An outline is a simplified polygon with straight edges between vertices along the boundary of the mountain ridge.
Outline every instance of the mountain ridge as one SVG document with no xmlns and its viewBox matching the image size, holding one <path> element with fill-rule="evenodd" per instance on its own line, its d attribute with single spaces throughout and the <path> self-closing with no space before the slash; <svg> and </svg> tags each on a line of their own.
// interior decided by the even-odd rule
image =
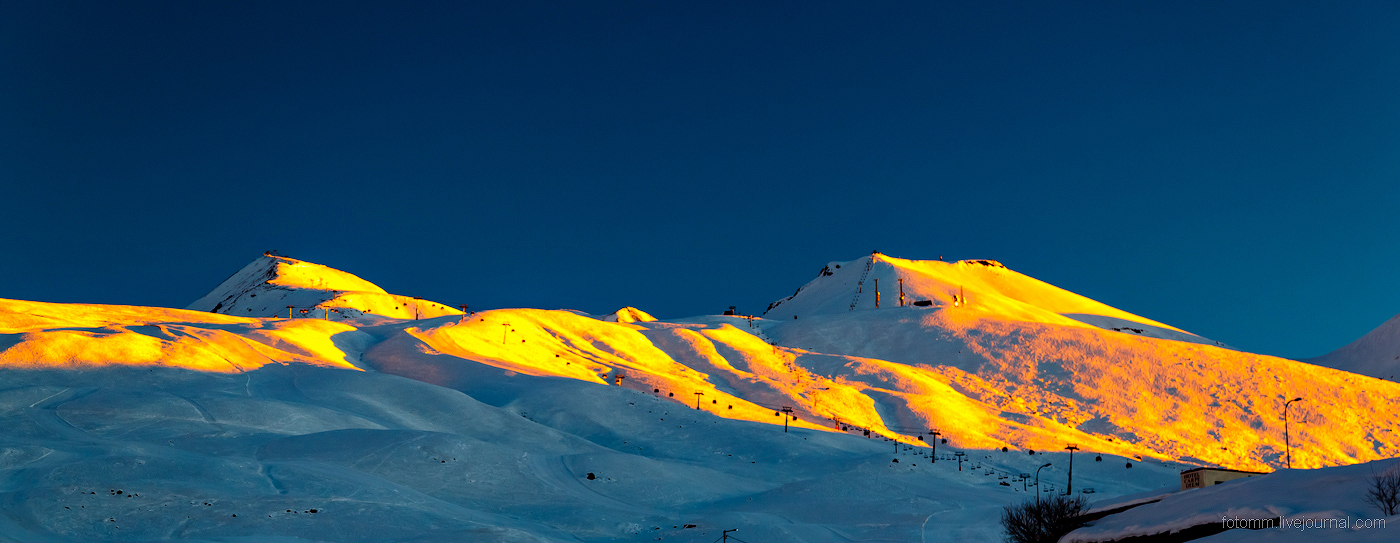
<svg viewBox="0 0 1400 543">
<path fill-rule="evenodd" d="M 1364 461 L 1400 452 L 1400 426 L 1384 414 L 1400 410 L 1400 390 L 1392 383 L 1300 362 L 1082 322 L 1091 317 L 1148 331 L 1150 321 L 1010 271 L 991 260 L 942 263 L 911 261 L 878 255 L 854 261 L 871 264 L 870 289 L 862 291 L 858 275 L 823 274 L 819 279 L 841 279 L 805 287 L 765 318 L 717 315 L 660 321 L 630 306 L 603 317 L 565 310 L 503 309 L 464 315 L 437 305 L 437 316 L 409 313 L 413 305 L 433 303 L 386 293 L 349 273 L 285 257 L 264 256 L 235 274 L 191 307 L 217 307 L 218 314 L 134 308 L 46 305 L 0 304 L 16 340 L 0 352 L 0 364 L 93 367 L 113 363 L 172 365 L 205 371 L 239 372 L 272 364 L 302 363 L 394 374 L 450 388 L 466 388 L 481 374 L 565 379 L 626 388 L 716 412 L 721 417 L 842 432 L 858 431 L 917 446 L 934 428 L 957 447 L 1044 449 L 1071 443 L 1104 453 L 1251 469 L 1280 467 L 1285 452 L 1282 421 L 1270 416 L 1283 399 L 1305 394 L 1311 401 L 1294 409 L 1304 430 L 1293 434 L 1294 464 L 1308 466 Z M 307 312 L 251 318 L 222 315 L 266 301 L 302 303 Z M 883 278 L 905 279 L 905 306 Z M 876 310 L 873 296 L 852 299 L 856 293 L 873 294 L 876 277 L 885 300 Z M 1095 311 L 1072 318 L 1054 311 Z M 52 316 L 38 321 L 25 315 L 38 311 Z M 1348 423 L 1358 413 L 1366 414 L 1366 424 Z"/>
</svg>

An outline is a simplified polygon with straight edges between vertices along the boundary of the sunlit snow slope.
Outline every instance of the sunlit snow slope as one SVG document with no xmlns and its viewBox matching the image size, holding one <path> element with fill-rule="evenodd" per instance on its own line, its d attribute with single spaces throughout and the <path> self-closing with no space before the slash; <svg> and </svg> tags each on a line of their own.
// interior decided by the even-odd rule
<svg viewBox="0 0 1400 543">
<path fill-rule="evenodd" d="M 764 317 L 785 321 L 797 316 L 836 314 L 859 309 L 890 308 L 925 303 L 933 307 L 976 307 L 980 312 L 1008 320 L 1073 326 L 1079 323 L 1136 335 L 1218 345 L 1220 343 L 1117 309 L 1016 272 L 993 260 L 966 260 L 954 262 L 908 260 L 875 253 L 869 257 L 847 262 L 832 262 L 822 269 L 817 278 L 802 287 L 793 296 L 771 303 Z"/>
<path fill-rule="evenodd" d="M 288 534 L 312 538 L 316 523 L 284 524 L 311 505 L 304 498 L 373 489 L 330 518 L 341 524 L 361 513 L 398 515 L 385 527 L 327 535 L 336 540 L 383 539 L 398 526 L 449 525 L 445 539 L 524 540 L 612 539 L 676 521 L 672 508 L 733 512 L 791 484 L 757 514 L 722 517 L 743 526 L 785 526 L 771 540 L 848 540 L 846 532 L 909 541 L 915 509 L 876 530 L 864 514 L 846 519 L 835 505 L 795 521 L 788 498 L 813 490 L 836 505 L 866 477 L 886 473 L 872 457 L 879 442 L 909 455 L 926 450 L 937 428 L 946 444 L 987 462 L 976 473 L 999 480 L 977 505 L 980 517 L 1015 496 L 1007 476 L 1037 467 L 1045 453 L 1076 443 L 1083 457 L 1102 452 L 1109 464 L 1095 463 L 1100 491 L 1125 493 L 1171 482 L 1177 462 L 1267 470 L 1283 465 L 1282 401 L 1301 396 L 1290 412 L 1294 467 L 1344 465 L 1400 455 L 1400 385 L 1334 369 L 1239 351 L 1042 283 L 988 261 L 924 262 L 874 256 L 831 265 L 795 295 L 774 304 L 765 318 L 709 316 L 663 321 L 629 306 L 601 318 L 568 310 L 506 309 L 464 315 L 439 304 L 396 295 L 345 272 L 285 257 L 260 257 L 186 310 L 0 300 L 0 368 L 10 395 L 1 406 L 21 440 L 0 451 L 0 468 L 11 470 L 8 501 L 31 508 L 19 526 L 0 517 L 0 538 L 35 526 L 85 539 L 113 537 L 89 515 L 41 510 L 39 504 L 86 505 L 74 497 L 122 477 L 148 485 L 167 507 L 211 500 L 180 485 L 212 455 L 240 457 L 208 473 L 208 479 L 235 481 L 209 504 L 243 503 L 235 496 L 258 492 L 258 524 L 203 532 L 194 524 L 172 524 L 141 502 L 119 502 L 127 523 L 164 526 L 149 538 Z M 449 484 L 422 465 L 485 454 L 505 472 L 467 472 Z M 578 486 L 578 476 L 594 468 L 644 475 L 615 488 Z M 822 444 L 804 452 L 766 441 L 786 424 Z M 475 401 L 502 408 L 551 430 L 500 424 Z M 928 502 L 955 525 L 968 514 L 939 496 Z M 750 458 L 755 468 L 708 470 L 733 457 Z M 902 480 L 899 504 L 922 492 Z M 679 529 L 669 539 L 705 541 Z M 580 513 L 541 521 L 562 507 Z M 182 475 L 156 484 L 159 469 Z M 204 518 L 237 510 L 201 509 Z M 809 467 L 791 455 L 822 459 Z M 160 468 L 141 476 L 141 461 Z M 860 499 L 883 503 L 873 490 Z"/>
<path fill-rule="evenodd" d="M 0 368 L 47 368 L 80 369 L 113 366 L 164 366 L 212 372 L 241 372 L 272 364 L 298 363 L 354 369 L 360 351 L 371 338 L 348 324 L 311 319 L 253 319 L 184 310 L 130 306 L 43 303 L 0 299 Z"/>
<path fill-rule="evenodd" d="M 354 275 L 321 265 L 282 256 L 265 254 L 231 276 L 209 293 L 190 305 L 188 309 L 248 317 L 326 317 L 329 310 L 332 317 L 350 318 L 370 315 L 398 319 L 425 318 L 462 313 L 457 309 L 419 298 L 389 294 L 381 288 Z"/>
<path fill-rule="evenodd" d="M 56 315 L 48 321 L 13 316 L 12 345 L 0 355 L 9 365 L 147 363 L 236 372 L 278 360 L 366 368 L 459 389 L 487 367 L 527 375 L 560 377 L 639 390 L 731 418 L 875 434 L 914 443 L 934 428 L 960 447 L 1058 449 L 1072 442 L 1087 450 L 1251 469 L 1278 467 L 1283 457 L 1282 401 L 1300 395 L 1308 400 L 1293 407 L 1295 467 L 1342 464 L 1400 455 L 1400 425 L 1387 414 L 1400 411 L 1400 390 L 1396 384 L 1310 364 L 1207 345 L 1206 340 L 1012 272 L 991 261 L 924 262 L 874 256 L 831 265 L 794 296 L 775 304 L 766 318 L 719 316 L 664 322 L 631 307 L 599 319 L 579 312 L 518 309 L 397 321 L 413 299 L 392 295 L 350 274 L 285 257 L 262 256 L 191 307 L 250 313 L 246 304 L 305 297 L 303 305 L 347 308 L 329 319 L 232 319 L 207 313 L 109 308 L 110 315 L 94 316 L 99 307 L 33 303 L 12 313 Z M 1113 319 L 1144 331 L 1117 331 L 1084 323 L 1091 318 Z M 904 279 L 905 306 L 898 305 L 899 279 Z M 882 300 L 877 310 L 873 297 L 877 277 Z M 796 418 L 774 415 L 789 406 Z M 349 311 L 348 304 L 361 303 L 362 314 Z M 443 314 L 454 311 L 423 301 Z M 84 318 L 87 330 L 73 329 Z"/>
</svg>

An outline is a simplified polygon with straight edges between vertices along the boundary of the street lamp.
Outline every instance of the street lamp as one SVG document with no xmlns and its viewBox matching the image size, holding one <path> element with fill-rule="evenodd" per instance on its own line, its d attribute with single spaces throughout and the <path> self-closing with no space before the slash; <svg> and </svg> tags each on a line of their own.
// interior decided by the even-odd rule
<svg viewBox="0 0 1400 543">
<path fill-rule="evenodd" d="M 1075 445 L 1068 445 L 1065 449 L 1070 451 L 1069 456 L 1069 465 L 1067 489 L 1065 495 L 1072 495 L 1072 479 L 1073 457 L 1073 452 L 1079 448 Z"/>
<path fill-rule="evenodd" d="M 1037 491 L 1037 495 L 1036 499 L 1038 505 L 1039 504 L 1040 498 L 1039 475 L 1040 469 L 1051 466 L 1051 463 L 1046 463 L 1038 468 L 1037 468 L 1035 476 L 1036 480 Z"/>
<path fill-rule="evenodd" d="M 1304 400 L 1300 397 L 1287 401 L 1285 404 L 1283 412 L 1285 425 L 1285 431 L 1286 453 L 1287 467 L 1291 470 L 1291 447 L 1289 438 L 1288 423 L 1287 408 L 1291 403 Z"/>
</svg>

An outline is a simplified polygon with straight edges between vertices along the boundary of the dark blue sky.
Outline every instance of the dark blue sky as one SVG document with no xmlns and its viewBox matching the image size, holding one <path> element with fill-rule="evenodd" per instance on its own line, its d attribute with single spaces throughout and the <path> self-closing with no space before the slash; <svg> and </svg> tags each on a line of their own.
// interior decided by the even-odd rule
<svg viewBox="0 0 1400 543">
<path fill-rule="evenodd" d="M 353 272 L 394 292 L 476 307 L 570 307 L 600 314 L 631 304 L 666 318 L 717 312 L 732 304 L 753 313 L 805 283 L 828 261 L 854 259 L 874 249 L 904 258 L 994 258 L 1021 272 L 1121 308 L 1253 351 L 1306 358 L 1344 345 L 1400 311 L 1400 98 L 1400 7 L 1391 2 L 1295 2 L 893 3 L 617 2 L 383 3 L 44 2 L 6 2 L 0 9 L 0 188 L 0 298 L 185 306 L 267 248 Z"/>
</svg>

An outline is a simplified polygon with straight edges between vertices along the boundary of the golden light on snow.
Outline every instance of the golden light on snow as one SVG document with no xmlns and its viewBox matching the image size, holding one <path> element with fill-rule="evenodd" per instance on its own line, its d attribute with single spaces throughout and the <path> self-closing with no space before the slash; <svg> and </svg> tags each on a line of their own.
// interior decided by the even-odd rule
<svg viewBox="0 0 1400 543">
<path fill-rule="evenodd" d="M 14 334 L 19 339 L 0 352 L 0 366 L 8 367 L 77 369 L 111 365 L 178 367 L 202 371 L 237 372 L 253 370 L 270 363 L 298 363 L 356 369 L 333 339 L 340 334 L 358 334 L 352 326 L 308 319 L 286 320 L 236 318 L 217 314 L 158 308 L 72 304 L 52 304 L 0 299 L 0 334 Z"/>
<path fill-rule="evenodd" d="M 623 387 L 676 402 L 676 408 L 703 409 L 722 417 L 778 426 L 783 406 L 794 408 L 790 425 L 832 431 L 852 426 L 915 445 L 934 427 L 956 447 L 1056 450 L 1075 442 L 1084 450 L 1265 471 L 1282 465 L 1285 457 L 1282 412 L 1285 399 L 1306 395 L 1289 413 L 1294 468 L 1347 464 L 1400 455 L 1400 384 L 1284 359 L 1236 351 L 1178 329 L 1112 308 L 1006 269 L 991 261 L 919 262 L 874 255 L 873 259 L 833 264 L 803 290 L 774 307 L 766 320 L 722 315 L 666 323 L 632 307 L 598 318 L 576 312 L 515 309 L 466 314 L 435 302 L 391 294 L 351 274 L 283 257 L 263 257 L 194 305 L 204 311 L 0 300 L 0 367 L 81 368 L 107 365 L 166 366 L 217 372 L 251 371 L 268 364 L 298 363 L 395 374 L 451 388 L 459 387 L 484 365 L 521 378 L 562 378 Z M 911 305 L 873 309 L 873 300 L 854 296 L 865 278 L 903 286 Z M 306 318 L 285 319 L 286 305 L 312 309 Z M 224 312 L 261 314 L 262 318 L 230 316 Z"/>
</svg>

